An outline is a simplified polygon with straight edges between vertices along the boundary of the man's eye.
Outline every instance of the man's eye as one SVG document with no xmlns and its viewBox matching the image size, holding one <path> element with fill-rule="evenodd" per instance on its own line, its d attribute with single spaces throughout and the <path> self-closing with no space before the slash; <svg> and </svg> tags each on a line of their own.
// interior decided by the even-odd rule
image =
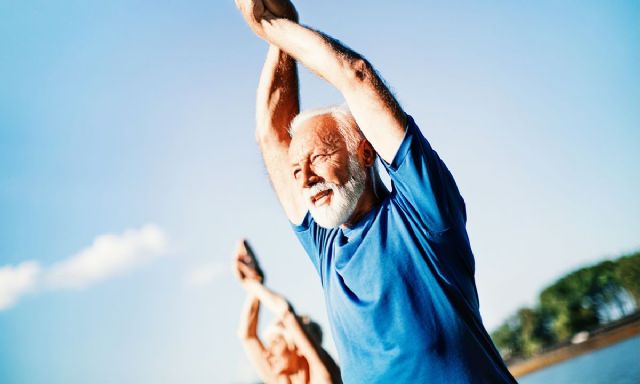
<svg viewBox="0 0 640 384">
<path fill-rule="evenodd" d="M 327 156 L 323 154 L 316 154 L 318 155 L 314 155 L 311 159 L 312 162 L 314 162 L 318 160 L 322 160 Z"/>
<path fill-rule="evenodd" d="M 301 169 L 295 169 L 293 172 L 294 179 L 295 178 L 297 179 L 299 176 L 301 171 L 299 170 Z"/>
</svg>

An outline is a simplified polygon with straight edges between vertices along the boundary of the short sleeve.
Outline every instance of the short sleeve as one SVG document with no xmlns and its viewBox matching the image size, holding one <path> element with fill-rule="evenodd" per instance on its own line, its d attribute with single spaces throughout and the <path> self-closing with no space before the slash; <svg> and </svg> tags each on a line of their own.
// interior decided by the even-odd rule
<svg viewBox="0 0 640 384">
<path fill-rule="evenodd" d="M 323 281 L 322 264 L 324 257 L 324 252 L 327 243 L 330 230 L 320 227 L 313 219 L 310 213 L 308 211 L 301 224 L 298 225 L 291 223 L 291 225 L 298 239 L 312 262 L 322 281 Z"/>
<path fill-rule="evenodd" d="M 428 233 L 436 233 L 445 231 L 452 227 L 466 222 L 466 216 L 465 205 L 452 176 L 444 163 L 432 148 L 411 117 L 407 115 L 407 126 L 404 138 L 391 164 L 382 161 L 390 176 L 392 183 L 392 198 L 417 221 L 422 223 Z"/>
</svg>

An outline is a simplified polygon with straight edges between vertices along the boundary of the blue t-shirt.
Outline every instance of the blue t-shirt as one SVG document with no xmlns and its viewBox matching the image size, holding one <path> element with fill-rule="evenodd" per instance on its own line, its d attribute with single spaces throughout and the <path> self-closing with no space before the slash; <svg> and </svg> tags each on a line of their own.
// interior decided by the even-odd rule
<svg viewBox="0 0 640 384">
<path fill-rule="evenodd" d="M 474 276 L 474 260 L 466 230 L 466 214 L 464 202 L 449 171 L 421 133 L 412 118 L 408 117 L 406 134 L 392 164 L 383 163 L 392 181 L 392 192 L 382 203 L 370 211 L 354 227 L 325 229 L 318 226 L 308 213 L 301 225 L 293 225 L 298 237 L 320 275 L 330 322 L 340 360 L 344 383 L 515 383 L 482 324 Z"/>
</svg>

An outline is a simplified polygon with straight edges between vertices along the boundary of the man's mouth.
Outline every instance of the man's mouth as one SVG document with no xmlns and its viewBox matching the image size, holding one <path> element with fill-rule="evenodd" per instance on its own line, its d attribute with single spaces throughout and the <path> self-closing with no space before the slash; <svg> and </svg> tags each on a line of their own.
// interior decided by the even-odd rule
<svg viewBox="0 0 640 384">
<path fill-rule="evenodd" d="M 312 204 L 317 207 L 326 204 L 328 201 L 329 196 L 332 192 L 331 188 L 323 191 L 319 192 L 311 197 L 310 199 Z"/>
</svg>

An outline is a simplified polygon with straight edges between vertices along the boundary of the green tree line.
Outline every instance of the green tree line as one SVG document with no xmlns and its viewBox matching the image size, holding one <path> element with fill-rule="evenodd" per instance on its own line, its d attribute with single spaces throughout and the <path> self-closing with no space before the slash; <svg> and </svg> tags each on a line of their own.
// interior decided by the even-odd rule
<svg viewBox="0 0 640 384">
<path fill-rule="evenodd" d="M 530 357 L 543 349 L 568 340 L 577 333 L 592 330 L 613 320 L 632 314 L 640 309 L 640 251 L 612 260 L 608 260 L 570 273 L 544 289 L 540 294 L 536 306 L 532 308 L 521 308 L 494 331 L 491 335 L 496 345 L 505 359 Z"/>
</svg>

